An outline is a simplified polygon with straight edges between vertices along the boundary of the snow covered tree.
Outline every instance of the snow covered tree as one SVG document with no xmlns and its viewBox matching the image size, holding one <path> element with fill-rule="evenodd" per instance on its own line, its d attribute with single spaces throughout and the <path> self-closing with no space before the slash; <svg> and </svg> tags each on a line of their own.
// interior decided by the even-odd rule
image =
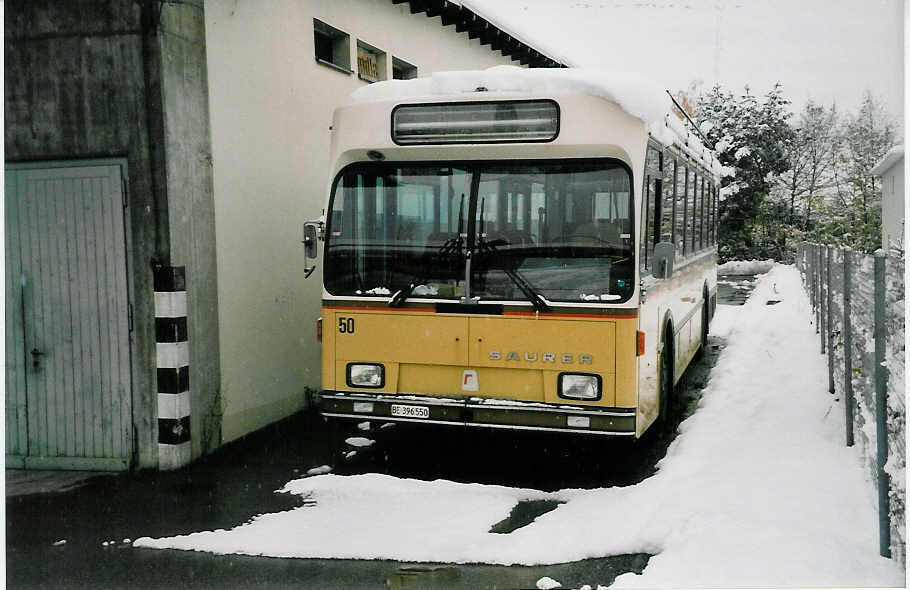
<svg viewBox="0 0 910 590">
<path fill-rule="evenodd" d="M 867 92 L 857 113 L 846 117 L 836 147 L 836 159 L 833 170 L 834 194 L 828 206 L 828 217 L 815 231 L 813 237 L 823 242 L 849 245 L 858 250 L 871 252 L 881 244 L 881 189 L 871 171 L 874 166 L 895 143 L 897 136 L 897 126 L 880 101 Z"/>
<path fill-rule="evenodd" d="M 829 109 L 815 103 L 810 100 L 803 109 L 787 148 L 787 157 L 790 163 L 790 168 L 777 178 L 777 196 L 785 198 L 789 205 L 788 224 L 806 232 L 812 225 L 812 214 L 825 196 L 827 191 L 834 185 L 833 175 L 836 155 L 839 143 L 837 111 L 834 105 Z"/>
<path fill-rule="evenodd" d="M 837 112 L 834 106 L 828 109 L 809 100 L 802 111 L 789 139 L 785 144 L 785 156 L 789 163 L 789 168 L 774 178 L 771 192 L 762 211 L 761 223 L 773 227 L 776 234 L 784 239 L 779 244 L 778 260 L 789 261 L 796 246 L 817 224 L 826 210 L 825 203 L 833 192 L 835 163 L 839 140 Z"/>
<path fill-rule="evenodd" d="M 777 257 L 785 247 L 787 237 L 778 231 L 778 223 L 768 219 L 770 215 L 776 219 L 780 212 L 778 207 L 764 207 L 775 178 L 790 169 L 790 161 L 787 156 L 793 133 L 788 121 L 791 115 L 787 107 L 791 103 L 784 96 L 780 84 L 776 84 L 760 101 L 747 86 L 739 97 L 717 85 L 699 97 L 695 117 L 709 144 L 713 145 L 721 164 L 733 170 L 733 175 L 724 178 L 722 182 L 718 240 L 720 261 L 738 258 Z"/>
</svg>

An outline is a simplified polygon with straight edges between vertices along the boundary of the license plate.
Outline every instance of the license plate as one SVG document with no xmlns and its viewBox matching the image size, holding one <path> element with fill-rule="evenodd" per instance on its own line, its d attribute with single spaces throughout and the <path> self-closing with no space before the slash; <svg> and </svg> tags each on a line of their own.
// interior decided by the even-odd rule
<svg viewBox="0 0 910 590">
<path fill-rule="evenodd" d="M 415 418 L 422 418 L 426 419 L 429 418 L 429 411 L 428 407 L 407 405 L 391 404 L 391 415 L 396 417 Z"/>
</svg>

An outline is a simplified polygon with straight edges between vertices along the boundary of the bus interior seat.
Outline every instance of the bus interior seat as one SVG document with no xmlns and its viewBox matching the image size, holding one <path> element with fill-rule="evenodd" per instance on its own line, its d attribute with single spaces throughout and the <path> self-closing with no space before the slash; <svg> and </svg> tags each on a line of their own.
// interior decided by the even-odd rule
<svg viewBox="0 0 910 590">
<path fill-rule="evenodd" d="M 593 245 L 604 245 L 612 247 L 622 247 L 623 243 L 618 223 L 611 222 L 607 220 L 598 219 L 593 222 L 579 224 L 570 238 L 570 242 L 574 244 Z"/>
<path fill-rule="evenodd" d="M 457 233 L 455 232 L 439 231 L 441 232 L 433 232 L 427 235 L 425 242 L 425 246 L 429 249 L 437 249 L 443 246 L 448 241 L 457 237 Z"/>
<path fill-rule="evenodd" d="M 518 246 L 525 245 L 534 243 L 534 239 L 530 231 L 517 229 L 513 223 L 506 223 L 501 230 L 490 233 L 487 237 L 487 241 L 490 242 L 500 240 L 506 243 L 503 245 Z"/>
</svg>

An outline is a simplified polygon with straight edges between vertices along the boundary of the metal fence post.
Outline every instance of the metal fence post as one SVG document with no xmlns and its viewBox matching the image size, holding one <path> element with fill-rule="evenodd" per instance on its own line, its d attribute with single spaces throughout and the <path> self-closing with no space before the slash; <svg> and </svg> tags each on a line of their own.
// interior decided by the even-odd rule
<svg viewBox="0 0 910 590">
<path fill-rule="evenodd" d="M 820 335 L 820 350 L 821 354 L 826 354 L 826 332 L 827 328 L 826 307 L 825 279 L 824 266 L 823 262 L 824 258 L 823 251 L 824 246 L 819 245 L 818 250 L 819 284 L 819 322 L 818 331 Z"/>
<path fill-rule="evenodd" d="M 832 308 L 832 283 L 831 274 L 832 258 L 833 248 L 826 246 L 825 250 L 826 254 L 825 272 L 826 276 L 826 303 L 827 315 L 825 324 L 826 330 L 826 337 L 828 344 L 828 363 L 829 393 L 835 393 L 834 372 L 834 349 L 832 319 L 833 315 Z"/>
<path fill-rule="evenodd" d="M 815 270 L 812 266 L 812 244 L 806 244 L 806 281 L 809 292 L 809 302 L 812 306 L 812 312 L 815 313 L 815 275 L 813 274 Z"/>
<path fill-rule="evenodd" d="M 888 457 L 887 422 L 887 371 L 884 365 L 885 357 L 885 252 L 879 248 L 874 254 L 874 337 L 876 434 L 880 550 L 880 556 L 891 558 L 890 541 L 890 501 L 889 497 L 890 479 L 884 468 Z"/>
<path fill-rule="evenodd" d="M 816 333 L 820 333 L 821 323 L 821 270 L 819 260 L 820 262 L 820 246 L 815 244 L 813 254 L 813 262 L 815 270 L 815 296 L 816 302 L 815 306 L 816 312 Z"/>
<path fill-rule="evenodd" d="M 848 247 L 843 250 L 843 276 L 844 280 L 843 285 L 844 300 L 843 309 L 844 372 L 845 402 L 845 414 L 846 444 L 849 448 L 854 445 L 854 434 L 853 430 L 854 416 L 854 398 L 852 376 L 852 353 L 853 355 L 851 308 L 852 270 L 852 249 Z"/>
<path fill-rule="evenodd" d="M 811 283 L 812 301 L 813 311 L 816 317 L 816 330 L 818 326 L 817 321 L 817 280 L 816 249 L 816 245 L 811 243 L 809 251 L 809 258 L 811 274 Z"/>
</svg>

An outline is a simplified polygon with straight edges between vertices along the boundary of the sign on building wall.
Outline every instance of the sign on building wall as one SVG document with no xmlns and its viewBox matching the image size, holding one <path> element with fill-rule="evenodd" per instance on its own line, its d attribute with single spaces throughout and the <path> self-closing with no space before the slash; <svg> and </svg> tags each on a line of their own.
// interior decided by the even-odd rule
<svg viewBox="0 0 910 590">
<path fill-rule="evenodd" d="M 360 47 L 358 47 L 358 73 L 364 78 L 374 81 L 379 79 L 376 54 L 375 54 Z"/>
</svg>

